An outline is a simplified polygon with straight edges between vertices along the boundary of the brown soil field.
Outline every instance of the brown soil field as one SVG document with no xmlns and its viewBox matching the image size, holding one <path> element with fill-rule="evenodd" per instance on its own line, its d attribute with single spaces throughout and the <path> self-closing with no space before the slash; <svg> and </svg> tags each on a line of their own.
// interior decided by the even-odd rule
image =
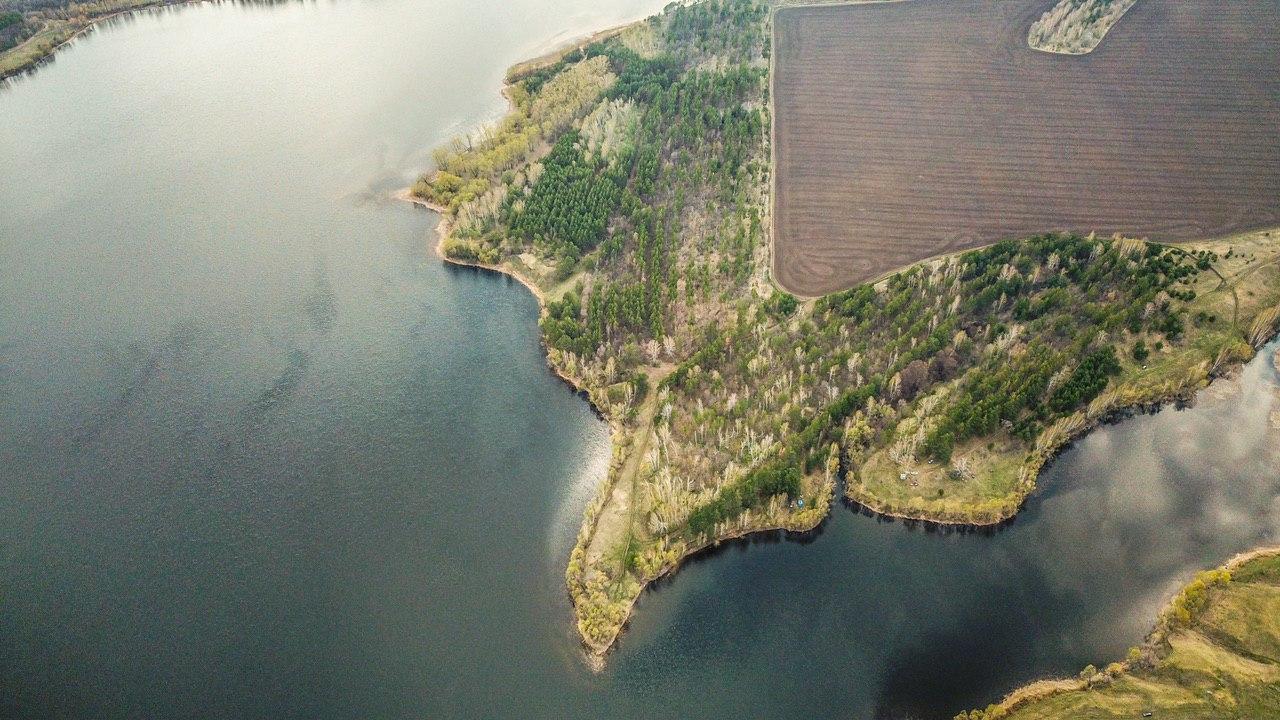
<svg viewBox="0 0 1280 720">
<path fill-rule="evenodd" d="M 915 0 L 901 3 L 784 8 L 775 17 L 776 53 L 774 75 L 776 182 L 774 217 L 774 277 L 784 288 L 808 297 L 836 291 L 929 256 L 1051 230 L 1126 234 L 1161 241 L 1200 239 L 1280 224 L 1280 2 L 1273 0 L 1140 1 L 1091 55 L 1065 57 L 1028 48 L 1027 29 L 1055 0 Z"/>
</svg>

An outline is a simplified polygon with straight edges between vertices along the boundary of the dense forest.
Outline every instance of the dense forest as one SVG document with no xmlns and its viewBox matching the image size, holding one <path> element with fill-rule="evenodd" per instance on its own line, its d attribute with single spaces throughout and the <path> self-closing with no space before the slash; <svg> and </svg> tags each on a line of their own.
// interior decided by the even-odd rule
<svg viewBox="0 0 1280 720">
<path fill-rule="evenodd" d="M 1184 395 L 1251 352 L 1279 321 L 1280 284 L 1271 243 L 1240 240 L 1187 248 L 1073 234 L 1047 234 L 929 261 L 837 294 L 805 302 L 777 290 L 770 279 L 769 6 L 754 0 L 718 0 L 668 7 L 665 13 L 509 78 L 512 110 L 503 120 L 436 153 L 437 170 L 417 182 L 413 193 L 443 210 L 449 226 L 441 245 L 448 258 L 513 272 L 539 288 L 545 302 L 541 325 L 552 367 L 588 395 L 613 426 L 615 451 L 608 475 L 588 510 L 566 574 L 583 640 L 599 656 L 612 644 L 641 589 L 699 547 L 764 529 L 810 530 L 825 517 L 841 484 L 846 498 L 884 513 L 943 522 L 992 524 L 1012 516 L 1033 488 L 1041 465 L 1064 444 L 1117 409 Z"/>
</svg>

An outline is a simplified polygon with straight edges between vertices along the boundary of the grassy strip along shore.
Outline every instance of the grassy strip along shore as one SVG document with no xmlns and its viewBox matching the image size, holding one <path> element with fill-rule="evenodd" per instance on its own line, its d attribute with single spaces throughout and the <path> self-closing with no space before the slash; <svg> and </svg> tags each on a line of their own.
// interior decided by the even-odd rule
<svg viewBox="0 0 1280 720">
<path fill-rule="evenodd" d="M 777 291 L 770 281 L 770 5 L 754 0 L 712 0 L 681 6 L 508 76 L 512 111 L 498 124 L 436 153 L 437 170 L 415 184 L 412 194 L 442 210 L 448 225 L 440 247 L 447 259 L 511 273 L 536 290 L 543 305 L 541 325 L 551 367 L 586 393 L 612 426 L 614 450 L 608 474 L 588 509 L 565 575 L 583 642 L 597 662 L 615 641 L 644 587 L 700 548 L 760 530 L 811 530 L 827 515 L 842 471 L 848 497 L 888 514 L 954 523 L 995 523 L 1012 516 L 1032 489 L 1041 465 L 1066 442 L 1115 410 L 1183 397 L 1252 354 L 1280 321 L 1279 245 L 1265 232 L 1179 249 L 1124 239 L 1060 234 L 1026 238 L 925 262 L 844 292 L 805 301 Z"/>
<path fill-rule="evenodd" d="M 955 720 L 1101 720 L 1150 716 L 1165 719 L 1275 717 L 1280 710 L 1280 548 L 1265 548 L 1239 556 L 1218 569 L 1202 572 L 1173 598 L 1142 645 L 1130 649 L 1127 658 L 1100 669 L 1088 665 L 1075 679 L 1039 681 L 1013 692 L 999 704 L 957 715 Z"/>
</svg>

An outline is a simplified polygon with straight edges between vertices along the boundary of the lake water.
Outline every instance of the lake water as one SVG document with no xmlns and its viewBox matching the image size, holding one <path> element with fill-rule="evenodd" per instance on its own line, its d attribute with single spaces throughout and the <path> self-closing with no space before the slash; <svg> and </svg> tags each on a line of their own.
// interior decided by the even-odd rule
<svg viewBox="0 0 1280 720">
<path fill-rule="evenodd" d="M 693 562 L 646 597 L 603 674 L 583 666 L 561 575 L 584 505 L 608 458 L 608 432 L 581 400 L 548 373 L 537 341 L 535 300 L 507 279 L 445 267 L 431 252 L 435 215 L 388 199 L 428 163 L 432 146 L 502 111 L 497 89 L 506 66 L 569 37 L 658 10 L 652 0 L 343 1 L 268 5 L 206 4 L 136 15 L 110 23 L 0 93 L 0 717 L 436 718 L 941 717 L 990 701 L 1022 681 L 1116 658 L 1141 638 L 1164 599 L 1194 571 L 1280 534 L 1280 442 L 1276 370 L 1259 359 L 1234 383 L 1209 390 L 1192 409 L 1138 417 L 1092 434 L 1047 470 L 1043 490 L 1011 526 L 993 535 L 927 532 L 837 509 L 815 540 L 737 544 Z"/>
</svg>

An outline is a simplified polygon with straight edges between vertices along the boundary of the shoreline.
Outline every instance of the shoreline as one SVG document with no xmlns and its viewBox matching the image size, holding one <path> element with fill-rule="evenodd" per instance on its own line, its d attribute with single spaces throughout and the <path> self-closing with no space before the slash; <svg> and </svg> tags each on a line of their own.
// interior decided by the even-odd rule
<svg viewBox="0 0 1280 720">
<path fill-rule="evenodd" d="M 812 524 L 789 525 L 778 523 L 739 529 L 729 534 L 706 540 L 699 544 L 688 548 L 672 562 L 664 566 L 652 577 L 644 580 L 639 590 L 629 603 L 623 620 L 613 632 L 607 643 L 601 645 L 589 644 L 583 638 L 583 645 L 588 651 L 588 665 L 595 673 L 603 669 L 606 656 L 617 644 L 642 597 L 656 584 L 669 578 L 687 562 L 705 554 L 713 553 L 724 544 L 750 541 L 756 537 L 771 533 L 783 533 L 785 539 L 801 539 L 814 536 L 831 517 L 831 504 L 835 498 L 836 483 L 832 481 L 827 489 L 831 496 L 826 509 Z"/>
<path fill-rule="evenodd" d="M 916 514 L 886 510 L 874 497 L 846 489 L 844 500 L 861 509 L 881 518 L 919 523 L 939 528 L 993 529 L 1003 527 L 1015 520 L 1039 488 L 1039 479 L 1046 469 L 1072 446 L 1102 425 L 1120 423 L 1136 414 L 1155 414 L 1172 406 L 1193 402 L 1199 394 L 1218 380 L 1228 378 L 1256 359 L 1262 350 L 1280 335 L 1280 331 L 1274 331 L 1253 349 L 1253 355 L 1240 359 L 1230 359 L 1220 366 L 1208 370 L 1208 377 L 1187 387 L 1173 388 L 1163 395 L 1102 407 L 1094 414 L 1087 413 L 1083 423 L 1052 445 L 1033 451 L 1035 458 L 1024 463 L 1019 472 L 1030 485 L 1020 495 L 1013 510 L 992 519 L 974 519 L 944 518 L 940 515 Z M 1274 362 L 1280 371 L 1280 348 L 1277 348 Z"/>
<path fill-rule="evenodd" d="M 515 63 L 507 69 L 504 75 L 504 91 L 528 74 L 553 65 L 573 50 L 581 50 L 590 45 L 616 36 L 635 24 L 647 21 L 647 17 L 618 24 L 561 42 L 551 41 L 551 48 L 534 57 Z"/>
<path fill-rule="evenodd" d="M 1040 487 L 1039 480 L 1044 471 L 1076 442 L 1082 439 L 1103 425 L 1121 422 L 1135 414 L 1156 413 L 1180 403 L 1191 402 L 1200 391 L 1207 389 L 1212 382 L 1238 371 L 1253 358 L 1227 366 L 1220 374 L 1212 375 L 1207 383 L 1193 388 L 1185 388 L 1163 397 L 1108 407 L 1095 417 L 1086 419 L 1085 424 L 1070 433 L 1059 442 L 1035 454 L 1045 456 L 1024 464 L 1020 472 L 1024 475 L 1034 474 L 1029 488 L 1021 493 L 1012 511 L 992 519 L 964 518 L 947 518 L 941 515 L 900 513 L 884 509 L 871 495 L 846 493 L 844 499 L 855 507 L 863 509 L 875 516 L 907 522 L 916 522 L 938 527 L 984 529 L 993 529 L 1012 523 Z"/>
<path fill-rule="evenodd" d="M 445 254 L 444 245 L 452 229 L 452 224 L 448 217 L 448 211 L 443 207 L 413 194 L 411 186 L 392 193 L 394 199 L 427 208 L 439 215 L 440 219 L 435 231 L 438 239 L 434 247 L 435 254 L 445 262 L 456 266 L 474 268 L 489 271 L 515 279 L 532 293 L 538 301 L 541 309 L 545 309 L 546 300 L 543 291 L 530 279 L 510 268 L 451 258 Z"/>
<path fill-rule="evenodd" d="M 1090 687 L 1090 681 L 1082 678 L 1044 678 L 1019 686 L 1004 696 L 994 707 L 1000 708 L 1004 713 L 1011 713 L 1029 704 L 1046 700 L 1061 694 L 1084 690 Z M 1175 604 L 1187 586 L 1184 582 L 1162 605 L 1155 615 L 1151 630 L 1143 637 L 1142 646 L 1149 647 L 1164 641 L 1169 631 L 1166 624 Z M 1235 554 L 1225 561 L 1203 571 L 1223 571 L 1232 573 L 1241 566 L 1255 560 L 1280 555 L 1280 545 L 1266 544 Z M 1112 664 L 1121 666 L 1121 673 L 1132 672 L 1133 660 L 1122 660 Z"/>
<path fill-rule="evenodd" d="M 43 65 L 52 61 L 58 52 L 76 40 L 94 30 L 98 24 L 120 16 L 165 7 L 200 4 L 207 0 L 156 0 L 156 2 L 145 3 L 134 7 L 115 10 L 103 15 L 89 19 L 85 25 L 77 29 L 69 36 L 50 48 L 47 53 L 34 57 L 25 63 L 8 70 L 0 70 L 0 85 L 9 79 L 37 71 Z M 38 37 L 40 33 L 48 29 L 48 23 L 26 40 L 4 52 L 4 54 L 15 53 L 25 45 Z"/>
<path fill-rule="evenodd" d="M 444 251 L 444 243 L 451 229 L 451 224 L 443 207 L 412 194 L 411 188 L 404 188 L 392 194 L 393 199 L 426 208 L 437 214 L 440 218 L 436 230 L 438 238 L 434 250 L 438 258 L 449 265 L 489 272 L 515 280 L 529 291 L 538 302 L 540 318 L 546 311 L 546 298 L 544 292 L 533 281 L 511 268 L 455 259 L 447 256 Z M 603 421 L 612 424 L 608 418 L 592 397 L 588 389 L 577 379 L 570 376 L 553 362 L 547 346 L 539 329 L 539 342 L 543 347 L 545 364 L 552 374 L 568 386 L 573 392 L 586 401 L 595 415 Z"/>
</svg>

